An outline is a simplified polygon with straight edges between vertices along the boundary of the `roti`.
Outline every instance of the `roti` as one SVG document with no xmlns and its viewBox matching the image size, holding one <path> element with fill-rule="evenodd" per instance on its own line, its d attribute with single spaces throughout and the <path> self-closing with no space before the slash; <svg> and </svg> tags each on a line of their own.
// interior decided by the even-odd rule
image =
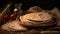
<svg viewBox="0 0 60 34">
<path fill-rule="evenodd" d="M 21 26 L 19 21 L 13 20 L 15 21 L 10 21 L 5 24 L 4 24 L 0 27 L 4 30 L 11 31 L 24 31 L 28 30 L 28 29 L 22 26 Z"/>
<path fill-rule="evenodd" d="M 42 12 L 38 12 L 36 13 L 32 13 L 26 14 L 22 16 L 20 16 L 21 21 L 27 21 L 31 20 L 38 21 L 45 21 L 53 19 L 52 18 L 52 16 L 50 14 Z"/>
</svg>

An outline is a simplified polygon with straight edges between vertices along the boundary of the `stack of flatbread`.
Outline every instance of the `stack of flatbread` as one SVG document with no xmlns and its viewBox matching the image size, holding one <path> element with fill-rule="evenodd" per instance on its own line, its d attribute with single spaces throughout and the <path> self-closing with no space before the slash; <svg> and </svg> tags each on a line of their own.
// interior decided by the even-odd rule
<svg viewBox="0 0 60 34">
<path fill-rule="evenodd" d="M 0 27 L 4 30 L 11 31 L 24 31 L 28 30 L 28 29 L 20 25 L 20 22 L 17 20 L 13 20 L 15 21 L 10 21 L 5 24 L 4 24 Z"/>
<path fill-rule="evenodd" d="M 50 24 L 52 24 L 52 22 L 53 20 L 51 15 L 47 13 L 43 12 L 35 12 L 37 13 L 32 13 L 26 14 L 22 16 L 20 16 L 21 24 L 23 25 L 36 26 L 46 26 Z"/>
</svg>

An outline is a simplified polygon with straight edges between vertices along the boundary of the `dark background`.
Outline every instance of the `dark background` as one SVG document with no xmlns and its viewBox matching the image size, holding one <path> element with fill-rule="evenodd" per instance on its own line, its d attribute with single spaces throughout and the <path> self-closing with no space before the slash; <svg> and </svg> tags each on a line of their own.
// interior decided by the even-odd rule
<svg viewBox="0 0 60 34">
<path fill-rule="evenodd" d="M 60 9 L 59 5 L 60 7 L 60 1 L 58 0 L 0 0 L 0 9 L 2 9 L 6 4 L 10 2 L 13 3 L 11 7 L 13 7 L 15 3 L 22 3 L 23 4 L 22 7 L 23 10 L 27 10 L 29 7 L 34 6 L 35 6 L 35 5 L 40 7 L 46 10 L 50 10 L 54 8 L 54 7 L 58 7 Z"/>
</svg>

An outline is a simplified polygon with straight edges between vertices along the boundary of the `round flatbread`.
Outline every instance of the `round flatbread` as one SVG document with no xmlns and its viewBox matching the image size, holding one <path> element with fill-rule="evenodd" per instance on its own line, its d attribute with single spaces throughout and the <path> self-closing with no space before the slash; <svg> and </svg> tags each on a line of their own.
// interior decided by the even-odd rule
<svg viewBox="0 0 60 34">
<path fill-rule="evenodd" d="M 38 12 L 36 13 L 32 13 L 21 16 L 20 17 L 21 21 L 25 21 L 24 20 L 26 21 L 30 20 L 39 21 L 43 21 L 50 20 L 52 17 L 50 14 L 42 12 Z M 26 19 L 27 19 L 28 20 L 26 20 Z"/>
<path fill-rule="evenodd" d="M 37 13 L 32 13 L 26 14 L 22 16 L 20 16 L 21 24 L 24 25 L 28 25 L 33 26 L 31 25 L 35 26 L 33 25 L 38 26 L 42 26 L 40 25 L 44 26 L 47 25 L 52 24 L 53 20 L 51 15 L 47 13 L 43 12 L 35 12 Z"/>
<path fill-rule="evenodd" d="M 3 30 L 12 31 L 23 31 L 28 30 L 28 29 L 22 26 L 21 26 L 19 21 L 13 20 L 15 21 L 10 21 L 7 23 L 2 25 L 1 27 Z"/>
</svg>

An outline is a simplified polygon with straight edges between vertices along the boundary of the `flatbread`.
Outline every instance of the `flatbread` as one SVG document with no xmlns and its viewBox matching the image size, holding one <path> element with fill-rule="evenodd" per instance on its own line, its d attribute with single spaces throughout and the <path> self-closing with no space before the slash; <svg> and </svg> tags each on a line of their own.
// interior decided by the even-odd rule
<svg viewBox="0 0 60 34">
<path fill-rule="evenodd" d="M 51 15 L 47 13 L 43 12 L 35 12 L 37 13 L 32 13 L 26 14 L 22 16 L 20 16 L 21 24 L 24 25 L 37 26 L 42 26 L 40 25 L 44 26 L 47 25 L 52 24 L 53 20 Z"/>
<path fill-rule="evenodd" d="M 21 16 L 20 17 L 21 21 L 25 21 L 24 20 L 26 21 L 31 20 L 40 21 L 44 21 L 51 20 L 52 16 L 50 14 L 42 12 L 38 12 L 36 13 L 32 13 Z"/>
<path fill-rule="evenodd" d="M 21 26 L 19 21 L 13 20 L 15 21 L 10 21 L 7 23 L 2 25 L 1 27 L 3 30 L 12 31 L 24 31 L 28 29 L 26 28 L 22 26 Z"/>
</svg>

